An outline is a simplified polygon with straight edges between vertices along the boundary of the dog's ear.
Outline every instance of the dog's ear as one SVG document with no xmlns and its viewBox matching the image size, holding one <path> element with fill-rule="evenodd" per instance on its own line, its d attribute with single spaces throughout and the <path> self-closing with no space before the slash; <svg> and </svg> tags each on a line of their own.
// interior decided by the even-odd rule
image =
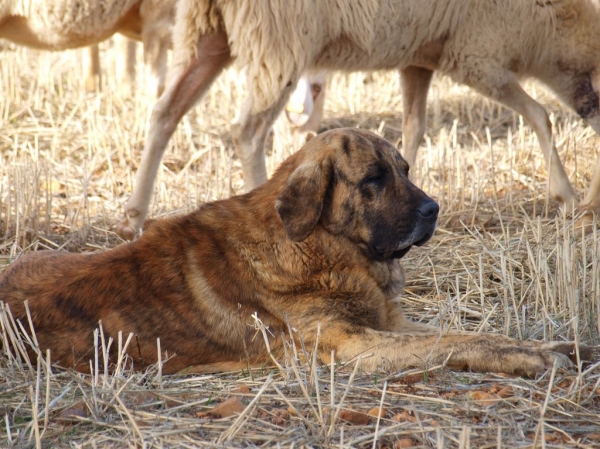
<svg viewBox="0 0 600 449">
<path fill-rule="evenodd" d="M 330 158 L 326 158 L 318 162 L 306 162 L 297 167 L 288 178 L 287 185 L 279 195 L 276 201 L 275 207 L 282 221 L 288 237 L 293 241 L 302 241 L 309 236 L 320 219 L 323 207 L 324 197 L 331 177 L 332 167 Z"/>
</svg>

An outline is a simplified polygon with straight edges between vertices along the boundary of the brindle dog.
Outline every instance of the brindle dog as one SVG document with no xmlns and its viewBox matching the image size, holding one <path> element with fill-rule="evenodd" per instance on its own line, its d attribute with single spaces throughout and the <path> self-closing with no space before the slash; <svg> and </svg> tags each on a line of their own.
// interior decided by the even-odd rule
<svg viewBox="0 0 600 449">
<path fill-rule="evenodd" d="M 272 351 L 282 350 L 282 332 L 288 332 L 288 321 L 308 344 L 314 343 L 320 323 L 319 352 L 327 361 L 333 349 L 338 360 L 347 361 L 362 355 L 362 368 L 373 371 L 383 362 L 395 369 L 444 363 L 454 368 L 533 375 L 547 369 L 556 360 L 565 365 L 575 358 L 574 343 L 521 341 L 499 335 L 447 331 L 407 321 L 397 300 L 404 283 L 400 259 L 415 245 L 422 245 L 430 239 L 437 225 L 438 205 L 408 180 L 408 165 L 391 144 L 370 132 L 351 128 L 327 132 L 311 139 L 302 150 L 288 158 L 266 184 L 244 195 L 204 205 L 191 214 L 154 222 L 137 241 L 96 254 L 69 254 L 48 251 L 25 255 L 9 267 L 0 279 L 0 297 L 20 320 L 27 320 L 23 301 L 28 300 L 41 351 L 51 348 L 53 362 L 86 371 L 93 353 L 93 333 L 101 319 L 105 334 L 116 339 L 118 332 L 134 333 L 137 340 L 128 351 L 137 369 L 157 360 L 157 338 L 170 358 L 164 363 L 163 372 L 232 370 L 269 361 L 265 342 L 256 337 L 251 315 L 255 313 L 270 330 Z M 593 349 L 581 347 L 580 354 L 583 359 L 593 357 Z"/>
</svg>

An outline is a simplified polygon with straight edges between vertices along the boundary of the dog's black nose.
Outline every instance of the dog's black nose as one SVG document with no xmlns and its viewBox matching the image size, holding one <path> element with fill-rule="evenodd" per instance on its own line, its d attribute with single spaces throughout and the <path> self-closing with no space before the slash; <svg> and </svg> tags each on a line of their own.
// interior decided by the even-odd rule
<svg viewBox="0 0 600 449">
<path fill-rule="evenodd" d="M 439 212 L 439 207 L 437 203 L 431 199 L 427 199 L 418 207 L 417 212 L 424 218 L 436 218 Z"/>
</svg>

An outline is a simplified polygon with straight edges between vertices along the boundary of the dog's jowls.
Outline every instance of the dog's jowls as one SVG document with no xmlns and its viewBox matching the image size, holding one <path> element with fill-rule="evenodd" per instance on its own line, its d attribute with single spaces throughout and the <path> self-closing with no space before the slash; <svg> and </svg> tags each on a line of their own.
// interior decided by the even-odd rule
<svg viewBox="0 0 600 449">
<path fill-rule="evenodd" d="M 51 349 L 53 362 L 86 371 L 93 353 L 93 333 L 101 319 L 105 334 L 116 338 L 119 331 L 136 334 L 128 352 L 138 370 L 157 361 L 157 337 L 168 358 L 163 372 L 229 370 L 268 362 L 265 342 L 256 338 L 251 314 L 256 313 L 272 334 L 271 349 L 277 352 L 282 346 L 281 332 L 287 332 L 286 318 L 308 344 L 314 343 L 320 323 L 319 351 L 328 361 L 331 350 L 344 362 L 363 355 L 362 368 L 374 371 L 382 361 L 396 369 L 444 363 L 456 368 L 532 375 L 550 367 L 555 360 L 565 364 L 575 357 L 573 343 L 520 341 L 497 335 L 449 332 L 405 320 L 397 299 L 404 282 L 399 260 L 414 245 L 423 245 L 434 233 L 438 212 L 437 204 L 408 180 L 408 165 L 392 145 L 372 133 L 355 129 L 329 131 L 310 140 L 302 150 L 287 159 L 267 183 L 245 195 L 207 204 L 191 214 L 154 222 L 138 241 L 96 254 L 69 254 L 49 251 L 28 254 L 11 265 L 0 279 L 0 297 L 18 318 L 26 321 L 24 301 L 28 300 L 41 351 Z M 593 357 L 594 350 L 581 347 L 582 358 Z"/>
</svg>

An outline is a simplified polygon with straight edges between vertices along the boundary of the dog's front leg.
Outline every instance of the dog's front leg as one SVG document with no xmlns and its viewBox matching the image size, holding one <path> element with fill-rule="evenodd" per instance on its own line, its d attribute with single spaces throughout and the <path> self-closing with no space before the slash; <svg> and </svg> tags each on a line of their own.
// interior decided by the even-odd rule
<svg viewBox="0 0 600 449">
<path fill-rule="evenodd" d="M 347 361 L 362 357 L 361 366 L 368 371 L 374 371 L 384 361 L 395 369 L 403 369 L 417 367 L 427 367 L 446 363 L 450 368 L 483 372 L 501 372 L 529 376 L 534 376 L 552 367 L 555 362 L 562 366 L 570 366 L 575 358 L 575 343 L 522 341 L 495 334 L 453 333 L 444 335 L 428 331 L 424 325 L 419 325 L 420 329 L 415 328 L 413 332 L 382 332 L 371 329 L 361 329 L 342 337 L 337 332 L 336 343 L 332 345 L 338 358 Z M 589 360 L 598 356 L 595 348 L 580 347 L 580 356 L 582 360 Z"/>
</svg>

